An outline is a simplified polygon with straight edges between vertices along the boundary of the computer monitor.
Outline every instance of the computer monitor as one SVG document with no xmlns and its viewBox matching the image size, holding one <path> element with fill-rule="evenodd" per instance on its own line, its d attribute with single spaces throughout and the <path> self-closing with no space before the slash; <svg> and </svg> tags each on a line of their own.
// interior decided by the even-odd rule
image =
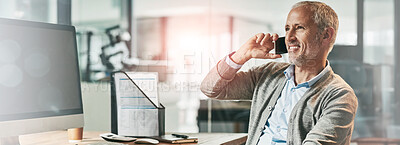
<svg viewBox="0 0 400 145">
<path fill-rule="evenodd" d="M 79 72 L 75 28 L 71 26 L 7 19 L 0 19 L 0 138 L 49 131 L 80 127 L 83 127 L 83 111 L 81 95 L 80 77 Z"/>
</svg>

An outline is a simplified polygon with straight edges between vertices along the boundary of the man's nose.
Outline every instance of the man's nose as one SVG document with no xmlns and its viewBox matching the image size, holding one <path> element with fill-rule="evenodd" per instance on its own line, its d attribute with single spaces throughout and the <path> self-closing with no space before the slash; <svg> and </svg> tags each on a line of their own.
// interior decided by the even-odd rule
<svg viewBox="0 0 400 145">
<path fill-rule="evenodd" d="M 296 40 L 295 33 L 296 32 L 292 29 L 288 31 L 287 30 L 286 37 L 286 38 L 289 42 L 292 41 Z"/>
</svg>

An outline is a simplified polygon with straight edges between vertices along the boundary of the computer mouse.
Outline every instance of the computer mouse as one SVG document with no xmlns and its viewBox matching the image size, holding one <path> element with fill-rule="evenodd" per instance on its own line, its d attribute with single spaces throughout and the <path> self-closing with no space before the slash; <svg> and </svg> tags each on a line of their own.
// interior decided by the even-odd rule
<svg viewBox="0 0 400 145">
<path fill-rule="evenodd" d="M 147 138 L 139 138 L 141 139 L 137 139 L 134 143 L 139 144 L 157 144 L 160 142 L 158 140 Z"/>
</svg>

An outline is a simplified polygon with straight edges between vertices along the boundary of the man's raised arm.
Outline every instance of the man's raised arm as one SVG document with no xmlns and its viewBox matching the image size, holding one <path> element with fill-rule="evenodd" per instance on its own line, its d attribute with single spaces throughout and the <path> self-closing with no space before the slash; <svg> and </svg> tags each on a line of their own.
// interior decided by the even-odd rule
<svg viewBox="0 0 400 145">
<path fill-rule="evenodd" d="M 277 33 L 272 35 L 269 34 L 260 33 L 250 38 L 237 52 L 232 54 L 225 57 L 225 58 L 218 62 L 216 66 L 212 68 L 201 84 L 201 91 L 207 96 L 213 98 L 225 100 L 250 100 L 252 97 L 255 85 L 258 77 L 262 72 L 259 67 L 253 68 L 246 72 L 241 72 L 237 73 L 241 66 L 251 58 L 255 58 L 272 59 L 279 58 L 282 56 L 270 53 L 269 53 L 274 47 L 272 41 L 276 41 L 278 37 Z"/>
</svg>

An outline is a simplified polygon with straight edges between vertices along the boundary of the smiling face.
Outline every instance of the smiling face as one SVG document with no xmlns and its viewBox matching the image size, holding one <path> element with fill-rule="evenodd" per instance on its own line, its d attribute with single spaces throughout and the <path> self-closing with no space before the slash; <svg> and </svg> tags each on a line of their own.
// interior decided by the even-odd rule
<svg viewBox="0 0 400 145">
<path fill-rule="evenodd" d="M 286 39 L 285 39 L 289 54 L 289 61 L 297 66 L 312 65 L 324 58 L 324 50 L 321 46 L 321 40 L 322 38 L 320 32 L 318 32 L 318 27 L 312 18 L 313 14 L 310 10 L 305 7 L 298 7 L 291 10 L 288 16 L 285 28 L 286 34 Z"/>
</svg>

